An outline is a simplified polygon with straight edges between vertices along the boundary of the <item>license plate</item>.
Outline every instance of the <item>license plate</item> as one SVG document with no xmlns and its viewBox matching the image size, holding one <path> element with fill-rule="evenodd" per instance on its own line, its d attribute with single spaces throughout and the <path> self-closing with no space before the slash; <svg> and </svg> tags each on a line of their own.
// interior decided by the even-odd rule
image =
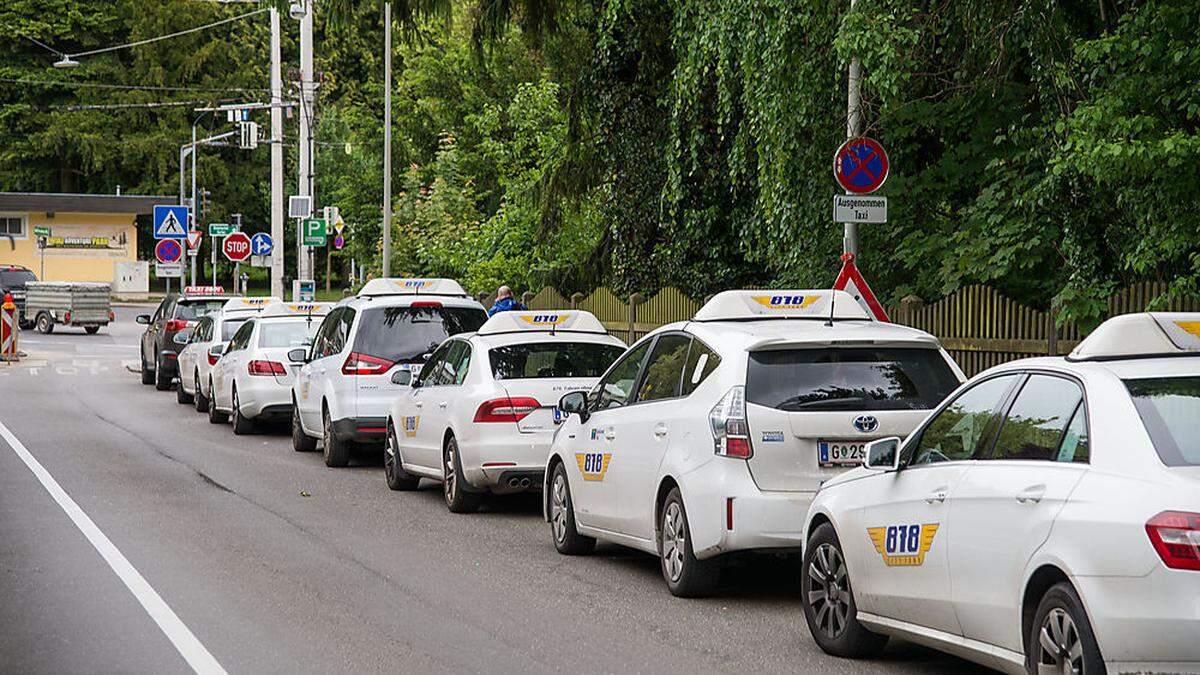
<svg viewBox="0 0 1200 675">
<path fill-rule="evenodd" d="M 851 443 L 818 441 L 818 454 L 819 464 L 823 466 L 857 465 L 861 464 L 865 456 L 865 443 Z"/>
<path fill-rule="evenodd" d="M 556 406 L 552 408 L 553 420 L 554 424 L 560 424 L 565 418 L 565 416 L 559 408 Z"/>
</svg>

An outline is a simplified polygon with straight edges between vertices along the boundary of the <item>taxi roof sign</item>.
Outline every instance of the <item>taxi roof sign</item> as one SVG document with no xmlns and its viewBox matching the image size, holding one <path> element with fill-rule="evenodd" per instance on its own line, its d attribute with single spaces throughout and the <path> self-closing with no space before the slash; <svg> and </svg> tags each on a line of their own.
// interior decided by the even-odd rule
<svg viewBox="0 0 1200 675">
<path fill-rule="evenodd" d="M 302 318 L 308 316 L 323 316 L 327 314 L 335 307 L 336 303 L 326 302 L 307 302 L 292 303 L 275 301 L 271 303 L 259 314 L 259 318 L 285 317 Z"/>
<path fill-rule="evenodd" d="M 731 290 L 716 294 L 696 312 L 692 320 L 699 321 L 771 319 L 781 318 L 806 319 L 828 319 L 832 316 L 836 320 L 873 320 L 863 307 L 847 291 L 823 289 L 819 290 Z"/>
<path fill-rule="evenodd" d="M 188 286 L 183 289 L 183 295 L 188 296 L 225 295 L 225 289 L 219 285 L 212 286 Z"/>
<path fill-rule="evenodd" d="M 457 281 L 441 278 L 379 278 L 368 281 L 357 294 L 361 297 L 372 297 L 398 295 L 434 295 L 467 297 L 467 293 Z"/>
<path fill-rule="evenodd" d="M 238 297 L 229 299 L 222 307 L 222 312 L 248 311 L 252 311 L 256 312 L 261 311 L 271 304 L 281 302 L 280 298 L 271 296 L 272 297 Z"/>
<path fill-rule="evenodd" d="M 1095 360 L 1110 360 L 1145 357 L 1191 355 L 1200 357 L 1200 313 L 1190 312 L 1148 312 L 1116 316 L 1105 321 L 1075 347 L 1067 358 L 1072 361 Z"/>
<path fill-rule="evenodd" d="M 534 332 L 561 332 L 607 334 L 607 330 L 603 325 L 592 313 L 582 310 L 542 310 L 538 311 L 511 311 L 499 312 L 488 319 L 477 331 L 478 335 L 489 335 Z"/>
</svg>

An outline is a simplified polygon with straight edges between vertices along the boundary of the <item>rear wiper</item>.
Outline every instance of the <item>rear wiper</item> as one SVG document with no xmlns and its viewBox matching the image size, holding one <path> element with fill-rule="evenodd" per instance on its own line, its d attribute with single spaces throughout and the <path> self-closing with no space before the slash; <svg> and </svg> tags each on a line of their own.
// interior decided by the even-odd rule
<svg viewBox="0 0 1200 675">
<path fill-rule="evenodd" d="M 834 406 L 851 405 L 856 406 L 874 402 L 868 399 L 860 397 L 852 397 L 830 398 L 802 401 L 804 402 L 797 402 L 802 397 L 794 397 L 781 402 L 778 406 L 779 409 L 797 410 L 814 407 L 830 405 Z"/>
</svg>

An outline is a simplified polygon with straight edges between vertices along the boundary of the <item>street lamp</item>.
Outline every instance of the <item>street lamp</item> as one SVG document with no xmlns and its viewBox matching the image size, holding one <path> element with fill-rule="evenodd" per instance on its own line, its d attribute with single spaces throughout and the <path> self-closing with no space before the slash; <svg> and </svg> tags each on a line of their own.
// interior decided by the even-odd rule
<svg viewBox="0 0 1200 675">
<path fill-rule="evenodd" d="M 289 15 L 291 19 L 299 21 L 304 18 L 307 12 L 303 4 L 298 2 L 290 4 Z"/>
<path fill-rule="evenodd" d="M 70 69 L 79 66 L 79 62 L 72 59 L 70 55 L 64 53 L 59 60 L 54 63 L 53 67 L 60 69 Z"/>
</svg>

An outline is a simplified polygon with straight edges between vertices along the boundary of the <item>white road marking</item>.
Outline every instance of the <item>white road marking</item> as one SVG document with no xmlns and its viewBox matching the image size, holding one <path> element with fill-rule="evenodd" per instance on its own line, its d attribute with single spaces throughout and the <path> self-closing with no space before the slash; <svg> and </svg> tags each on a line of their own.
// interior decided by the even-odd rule
<svg viewBox="0 0 1200 675">
<path fill-rule="evenodd" d="M 106 536 L 9 429 L 0 421 L 0 435 L 39 480 L 43 486 L 131 592 L 193 670 L 201 674 L 225 675 L 226 671 L 144 578 Z"/>
</svg>

